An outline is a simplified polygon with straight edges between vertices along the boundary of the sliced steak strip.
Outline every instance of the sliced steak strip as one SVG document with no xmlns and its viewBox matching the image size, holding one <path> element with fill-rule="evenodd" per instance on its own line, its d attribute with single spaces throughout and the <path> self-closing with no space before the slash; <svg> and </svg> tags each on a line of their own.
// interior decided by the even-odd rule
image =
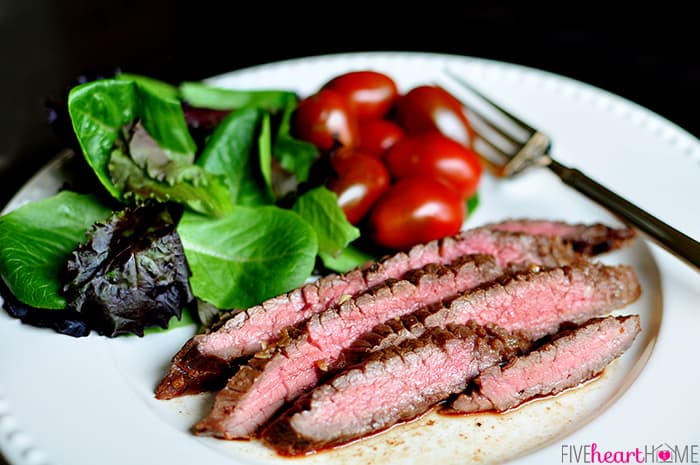
<svg viewBox="0 0 700 465">
<path fill-rule="evenodd" d="M 463 324 L 472 319 L 480 324 L 495 324 L 509 331 L 519 332 L 534 340 L 556 333 L 563 322 L 579 324 L 595 316 L 601 315 L 634 302 L 641 295 L 641 288 L 635 272 L 629 265 L 612 266 L 583 260 L 569 266 L 538 272 L 532 272 L 513 275 L 503 282 L 480 288 L 452 301 L 449 306 L 431 312 L 422 319 L 426 326 L 444 326 L 448 323 Z"/>
<path fill-rule="evenodd" d="M 417 339 L 432 328 L 423 323 L 429 315 L 446 307 L 450 303 L 441 303 L 424 307 L 413 313 L 401 317 L 397 317 L 375 326 L 370 332 L 364 334 L 353 342 L 348 348 L 343 351 L 341 364 L 346 367 L 363 362 L 374 353 L 390 347 L 399 345 L 410 339 Z M 508 332 L 495 325 L 489 323 L 481 325 L 488 331 L 501 331 L 503 338 L 511 337 L 510 345 L 515 345 L 524 340 L 531 341 L 530 337 L 518 332 Z"/>
<path fill-rule="evenodd" d="M 313 315 L 335 304 L 343 298 L 356 295 L 388 279 L 399 279 L 411 270 L 420 268 L 430 263 L 446 264 L 465 254 L 489 254 L 495 256 L 500 266 L 515 264 L 521 265 L 533 263 L 551 267 L 569 263 L 574 259 L 574 253 L 570 245 L 555 237 L 536 236 L 483 229 L 474 229 L 458 235 L 416 246 L 406 253 L 397 253 L 365 269 L 352 271 L 343 275 L 329 275 L 244 311 L 230 313 L 222 318 L 222 322 L 207 333 L 193 336 L 175 355 L 168 373 L 156 388 L 156 398 L 165 399 L 222 387 L 228 377 L 228 369 L 238 358 L 251 355 L 261 349 L 264 345 L 274 343 L 283 327 L 297 325 Z"/>
<path fill-rule="evenodd" d="M 298 455 L 344 443 L 385 429 L 400 422 L 410 420 L 428 411 L 432 406 L 464 388 L 473 377 L 488 367 L 501 362 L 523 350 L 528 344 L 524 341 L 511 345 L 515 338 L 504 335 L 503 331 L 494 331 L 471 323 L 467 325 L 428 329 L 421 337 L 376 352 L 363 363 L 343 372 L 328 382 L 317 387 L 310 393 L 301 398 L 287 411 L 264 428 L 261 434 L 263 441 L 283 455 Z"/>
<path fill-rule="evenodd" d="M 408 279 L 386 282 L 360 295 L 312 316 L 304 325 L 299 336 L 255 355 L 250 363 L 240 368 L 217 395 L 211 414 L 196 425 L 195 432 L 228 439 L 249 437 L 286 402 L 291 401 L 318 383 L 325 371 L 337 369 L 343 349 L 380 322 L 415 311 L 421 307 L 450 297 L 501 276 L 502 271 L 491 255 L 462 256 L 451 267 L 433 264 L 411 274 Z"/>
<path fill-rule="evenodd" d="M 524 219 L 513 219 L 487 225 L 486 228 L 496 230 L 561 237 L 566 242 L 571 243 L 577 252 L 590 256 L 596 255 L 626 247 L 636 236 L 635 230 L 627 227 L 613 228 L 600 223 L 590 224 L 572 224 L 559 221 Z"/>
<path fill-rule="evenodd" d="M 609 317 L 602 319 L 595 319 L 570 332 L 563 334 L 551 342 L 526 355 L 514 358 L 504 367 L 494 366 L 487 369 L 475 379 L 472 391 L 461 395 L 451 404 L 454 410 L 462 412 L 475 412 L 487 410 L 503 411 L 517 406 L 526 401 L 535 397 L 556 394 L 566 389 L 574 387 L 596 376 L 612 361 L 629 348 L 641 330 L 639 317 L 635 315 L 624 317 Z"/>
<path fill-rule="evenodd" d="M 404 280 L 394 283 L 311 317 L 299 336 L 286 345 L 279 345 L 270 352 L 256 355 L 253 366 L 243 367 L 218 394 L 211 414 L 197 425 L 196 432 L 224 438 L 248 437 L 286 402 L 290 402 L 319 382 L 323 370 L 343 362 L 343 353 L 359 336 L 368 332 L 381 321 L 414 312 L 429 300 L 437 301 L 443 299 L 431 290 L 439 288 L 433 284 L 445 279 L 427 275 L 414 286 Z M 578 323 L 629 303 L 639 296 L 639 285 L 632 269 L 626 266 L 609 266 L 584 260 L 573 265 L 540 272 L 528 272 L 515 275 L 504 282 L 486 285 L 453 300 L 449 306 L 436 306 L 426 309 L 422 322 L 427 327 L 444 327 L 448 324 L 465 324 L 470 320 L 483 324 L 494 323 L 508 330 L 516 331 L 533 340 L 556 332 L 562 323 L 570 321 Z"/>
<path fill-rule="evenodd" d="M 411 314 L 392 319 L 378 325 L 352 343 L 343 354 L 348 363 L 358 363 L 370 353 L 422 335 L 428 327 L 443 326 L 447 324 L 463 324 L 470 320 L 474 320 L 483 325 L 495 324 L 511 332 L 534 340 L 557 333 L 562 325 L 578 324 L 635 301 L 641 293 L 641 288 L 633 269 L 625 265 L 608 266 L 583 260 L 570 266 L 540 271 L 532 271 L 503 276 L 497 280 L 447 302 L 424 307 Z"/>
</svg>

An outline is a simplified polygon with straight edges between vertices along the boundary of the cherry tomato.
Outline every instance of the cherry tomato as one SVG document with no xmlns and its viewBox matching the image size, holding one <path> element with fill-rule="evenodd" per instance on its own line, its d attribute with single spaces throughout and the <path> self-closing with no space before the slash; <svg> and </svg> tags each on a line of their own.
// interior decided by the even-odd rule
<svg viewBox="0 0 700 465">
<path fill-rule="evenodd" d="M 332 89 L 324 89 L 300 101 L 294 115 L 294 132 L 296 136 L 315 145 L 322 151 L 329 151 L 338 144 L 348 147 L 354 145 L 357 141 L 357 122 L 344 97 Z"/>
<path fill-rule="evenodd" d="M 464 199 L 472 197 L 477 191 L 482 171 L 482 167 L 477 155 L 470 149 L 436 131 L 432 131 L 410 136 L 408 136 L 398 142 L 386 153 L 385 160 L 394 179 L 417 175 L 434 178 L 441 181 L 453 189 Z"/>
<path fill-rule="evenodd" d="M 371 154 L 381 157 L 395 144 L 404 137 L 404 132 L 402 128 L 395 123 L 391 121 L 383 119 L 374 119 L 370 120 L 361 121 L 359 125 L 359 143 L 358 148 Z"/>
<path fill-rule="evenodd" d="M 397 250 L 405 250 L 416 244 L 458 233 L 466 217 L 466 209 L 464 200 L 451 189 L 436 180 L 418 176 L 412 176 L 401 179 L 390 187 L 376 202 L 370 214 L 368 222 L 370 236 L 375 243 L 381 246 Z"/>
<path fill-rule="evenodd" d="M 451 94 L 439 86 L 421 85 L 414 88 L 399 98 L 396 103 L 396 118 L 407 133 L 419 133 L 424 131 L 437 129 L 445 135 L 466 146 L 470 146 L 473 136 L 473 131 L 463 111 L 461 103 Z"/>
<path fill-rule="evenodd" d="M 370 210 L 375 202 L 389 187 L 390 177 L 388 170 L 382 161 L 376 157 L 368 154 L 350 149 L 344 149 L 332 154 L 331 165 L 338 176 L 330 181 L 327 187 L 337 194 L 339 207 L 343 210 L 350 224 L 358 224 Z"/>
<path fill-rule="evenodd" d="M 322 88 L 335 90 L 346 98 L 351 108 L 356 114 L 359 119 L 378 119 L 385 116 L 394 103 L 398 96 L 398 89 L 393 79 L 382 73 L 369 70 L 362 70 L 341 74 L 328 81 Z"/>
</svg>

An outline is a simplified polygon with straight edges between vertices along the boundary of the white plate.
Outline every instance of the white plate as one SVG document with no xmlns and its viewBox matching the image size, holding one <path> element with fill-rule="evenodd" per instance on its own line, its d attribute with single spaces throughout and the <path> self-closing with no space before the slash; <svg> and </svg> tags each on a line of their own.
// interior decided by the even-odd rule
<svg viewBox="0 0 700 465">
<path fill-rule="evenodd" d="M 509 414 L 447 418 L 434 415 L 346 447 L 293 461 L 298 464 L 425 463 L 461 464 L 512 461 L 519 464 L 576 463 L 577 449 L 595 443 L 598 451 L 649 451 L 663 443 L 700 461 L 700 407 L 696 392 L 700 383 L 700 344 L 693 342 L 700 327 L 700 275 L 655 246 L 641 239 L 633 247 L 605 256 L 606 262 L 631 264 L 639 274 L 643 288 L 642 298 L 621 312 L 641 314 L 644 332 L 626 354 L 608 368 L 600 379 L 555 398 L 535 401 Z M 229 442 L 193 436 L 188 430 L 211 401 L 208 395 L 165 401 L 154 400 L 153 389 L 164 373 L 173 354 L 194 331 L 189 327 L 143 338 L 129 337 L 112 340 L 98 336 L 76 339 L 24 325 L 0 311 L 0 447 L 12 464 L 102 464 L 149 463 L 188 464 L 289 463 L 255 442 Z M 446 64 L 554 138 L 556 158 L 581 169 L 634 202 L 695 238 L 700 237 L 700 222 L 696 202 L 700 195 L 700 142 L 680 128 L 633 103 L 580 82 L 528 68 L 493 61 L 449 55 L 386 52 L 324 56 L 281 62 L 239 71 L 211 79 L 211 83 L 238 88 L 289 88 L 308 95 L 331 76 L 353 69 L 376 69 L 394 77 L 404 92 L 414 85 L 436 81 Z M 534 170 L 510 182 L 484 178 L 479 211 L 469 220 L 468 226 L 512 216 L 618 223 L 607 212 L 565 187 L 546 170 Z M 61 185 L 63 160 L 59 158 L 35 176 L 8 205 L 7 209 L 52 194 Z"/>
</svg>

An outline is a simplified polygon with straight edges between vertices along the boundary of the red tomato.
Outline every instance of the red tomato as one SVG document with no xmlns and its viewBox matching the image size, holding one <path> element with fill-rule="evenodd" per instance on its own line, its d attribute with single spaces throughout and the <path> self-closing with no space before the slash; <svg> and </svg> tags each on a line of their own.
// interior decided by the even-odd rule
<svg viewBox="0 0 700 465">
<path fill-rule="evenodd" d="M 354 71 L 339 75 L 327 82 L 322 88 L 334 90 L 344 96 L 359 119 L 379 119 L 386 115 L 398 96 L 398 89 L 393 79 L 386 75 L 375 71 L 363 70 Z"/>
<path fill-rule="evenodd" d="M 357 141 L 357 122 L 345 99 L 341 94 L 329 89 L 324 89 L 300 101 L 294 115 L 294 131 L 296 136 L 315 145 L 322 151 L 328 151 L 335 147 L 337 143 L 347 147 L 354 145 Z"/>
<path fill-rule="evenodd" d="M 380 157 L 389 149 L 404 137 L 404 131 L 395 123 L 391 121 L 383 119 L 373 119 L 371 120 L 361 121 L 359 127 L 359 144 L 358 148 L 371 154 Z"/>
<path fill-rule="evenodd" d="M 348 149 L 335 152 L 331 159 L 331 165 L 339 177 L 330 180 L 327 187 L 338 195 L 338 204 L 351 224 L 358 224 L 370 210 L 375 202 L 389 187 L 390 177 L 388 170 L 382 161 L 371 155 L 361 152 Z"/>
<path fill-rule="evenodd" d="M 408 134 L 437 129 L 445 135 L 466 146 L 470 146 L 473 136 L 473 131 L 463 111 L 462 104 L 451 94 L 439 86 L 422 85 L 412 89 L 397 100 L 396 107 L 396 116 L 399 123 Z"/>
<path fill-rule="evenodd" d="M 464 200 L 451 189 L 436 180 L 418 176 L 402 178 L 390 187 L 376 202 L 369 216 L 369 232 L 372 239 L 378 245 L 397 250 L 405 250 L 416 244 L 458 233 L 466 217 L 466 209 Z"/>
<path fill-rule="evenodd" d="M 472 197 L 477 191 L 482 171 L 481 163 L 477 155 L 470 149 L 436 131 L 431 131 L 411 136 L 407 136 L 391 148 L 385 156 L 385 160 L 393 177 L 398 178 L 416 175 L 434 178 L 441 181 L 453 189 L 464 199 Z"/>
</svg>

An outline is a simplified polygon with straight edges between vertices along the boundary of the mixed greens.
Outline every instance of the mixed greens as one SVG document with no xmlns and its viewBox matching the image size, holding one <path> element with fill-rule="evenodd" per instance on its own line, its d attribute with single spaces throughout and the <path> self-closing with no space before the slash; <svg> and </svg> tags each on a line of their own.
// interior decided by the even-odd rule
<svg viewBox="0 0 700 465">
<path fill-rule="evenodd" d="M 245 308 L 301 285 L 312 273 L 318 262 L 335 271 L 345 271 L 373 257 L 348 247 L 360 234 L 346 219 L 333 193 L 321 185 L 296 190 L 307 182 L 319 152 L 314 146 L 290 135 L 290 121 L 299 99 L 293 92 L 284 90 L 243 91 L 216 88 L 200 83 L 184 83 L 178 87 L 142 76 L 121 73 L 112 79 L 102 79 L 77 86 L 68 95 L 68 111 L 80 150 L 103 191 L 88 195 L 66 190 L 46 199 L 30 203 L 0 217 L 0 275 L 12 296 L 5 306 L 25 306 L 40 312 L 67 311 L 90 328 L 110 337 L 128 332 L 142 335 L 147 326 L 171 327 L 186 307 L 192 310 L 196 301 L 222 310 Z M 203 132 L 189 121 L 187 111 L 217 111 L 215 124 Z M 295 187 L 281 190 L 273 178 L 280 173 Z M 61 331 L 62 324 L 53 324 L 54 329 Z"/>
<path fill-rule="evenodd" d="M 88 235 L 87 242 L 80 245 L 74 250 L 64 268 L 61 279 L 65 284 L 61 290 L 67 301 L 67 308 L 83 316 L 87 325 L 101 334 L 112 336 L 127 333 L 142 335 L 145 327 L 156 326 L 167 328 L 171 317 L 180 318 L 183 307 L 193 300 L 189 282 L 190 272 L 179 236 L 175 231 L 175 223 L 166 205 L 153 203 L 144 206 L 130 207 L 115 213 L 105 223 L 98 223 Z"/>
</svg>

